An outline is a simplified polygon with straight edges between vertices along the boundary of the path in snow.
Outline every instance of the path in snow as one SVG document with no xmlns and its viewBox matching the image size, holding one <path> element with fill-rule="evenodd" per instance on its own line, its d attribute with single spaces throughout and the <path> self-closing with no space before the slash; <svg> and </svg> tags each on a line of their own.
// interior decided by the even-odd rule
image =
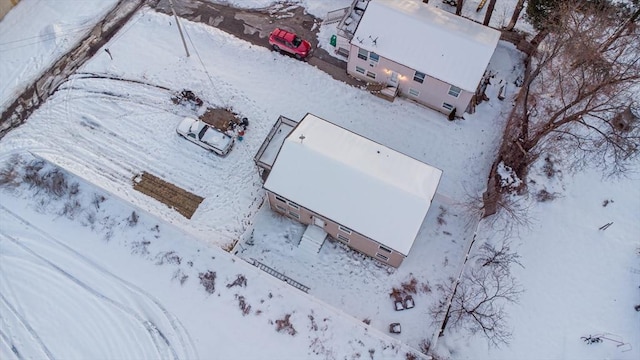
<svg viewBox="0 0 640 360">
<path fill-rule="evenodd" d="M 143 290 L 111 273 L 90 259 L 70 248 L 62 242 L 43 232 L 34 225 L 0 204 L 0 215 L 4 220 L 12 219 L 11 225 L 3 226 L 0 236 L 0 254 L 2 267 L 0 282 L 0 315 L 4 329 L 9 329 L 11 333 L 29 333 L 26 337 L 35 340 L 30 344 L 8 344 L 17 358 L 28 356 L 52 358 L 86 356 L 91 355 L 110 358 L 145 357 L 151 354 L 163 359 L 192 359 L 198 357 L 192 340 L 178 319 L 170 313 L 154 298 Z M 59 331 L 75 336 L 57 336 Z M 5 343 L 10 338 L 3 336 Z M 38 345 L 37 349 L 28 346 Z"/>
</svg>

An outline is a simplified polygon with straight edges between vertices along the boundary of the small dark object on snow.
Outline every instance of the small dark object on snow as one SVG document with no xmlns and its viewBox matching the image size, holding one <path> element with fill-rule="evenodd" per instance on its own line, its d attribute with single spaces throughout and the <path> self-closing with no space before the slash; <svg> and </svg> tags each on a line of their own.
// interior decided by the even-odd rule
<svg viewBox="0 0 640 360">
<path fill-rule="evenodd" d="M 590 335 L 586 337 L 582 337 L 580 338 L 588 344 L 600 343 L 603 341 L 601 337 L 595 336 L 593 337 Z"/>
<path fill-rule="evenodd" d="M 245 129 L 248 128 L 249 124 L 249 122 L 247 118 L 245 117 L 243 117 L 240 122 L 240 123 Z"/>
<path fill-rule="evenodd" d="M 407 295 L 404 299 L 404 308 L 406 309 L 410 309 L 414 307 L 415 306 L 414 301 L 411 295 Z"/>
<path fill-rule="evenodd" d="M 186 102 L 190 103 L 198 107 L 203 105 L 203 101 L 191 91 L 187 89 L 183 90 L 177 95 L 173 98 L 174 103 L 178 104 L 182 104 Z"/>
<path fill-rule="evenodd" d="M 390 333 L 399 334 L 401 333 L 401 327 L 400 323 L 393 323 L 389 325 L 389 329 Z"/>
</svg>

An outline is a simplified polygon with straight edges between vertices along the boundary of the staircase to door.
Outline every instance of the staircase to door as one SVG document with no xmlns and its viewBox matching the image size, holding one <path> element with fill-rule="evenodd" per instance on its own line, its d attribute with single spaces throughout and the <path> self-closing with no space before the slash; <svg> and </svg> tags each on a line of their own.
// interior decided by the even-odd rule
<svg viewBox="0 0 640 360">
<path fill-rule="evenodd" d="M 318 254 L 326 238 L 327 234 L 322 228 L 313 224 L 307 226 L 298 246 L 299 250 L 305 253 L 310 254 Z"/>
</svg>

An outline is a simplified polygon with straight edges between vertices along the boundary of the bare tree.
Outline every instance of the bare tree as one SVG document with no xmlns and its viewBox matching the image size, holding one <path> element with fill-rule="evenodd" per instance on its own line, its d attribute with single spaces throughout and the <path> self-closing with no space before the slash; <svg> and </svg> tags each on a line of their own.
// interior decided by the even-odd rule
<svg viewBox="0 0 640 360">
<path fill-rule="evenodd" d="M 516 264 L 524 268 L 524 267 L 520 261 L 521 256 L 517 252 L 513 251 L 511 242 L 508 238 L 504 238 L 498 245 L 494 245 L 489 242 L 486 242 L 481 245 L 479 254 L 475 256 L 477 265 L 484 267 L 496 267 L 505 272 L 509 273 L 512 264 Z"/>
<path fill-rule="evenodd" d="M 524 4 L 525 0 L 518 0 L 515 6 L 511 19 L 509 23 L 504 29 L 509 31 L 513 30 L 515 26 L 524 7 Z"/>
<path fill-rule="evenodd" d="M 497 164 L 502 162 L 516 172 L 520 179 L 524 180 L 529 167 L 542 153 L 550 149 L 574 157 L 568 161 L 575 165 L 591 163 L 599 166 L 611 174 L 624 172 L 631 160 L 636 159 L 640 151 L 640 128 L 636 117 L 634 98 L 638 96 L 640 77 L 640 31 L 637 23 L 638 11 L 620 11 L 618 7 L 604 6 L 593 6 L 566 2 L 558 6 L 549 18 L 554 20 L 540 31 L 548 34 L 537 47 L 537 51 L 527 63 L 523 86 L 509 120 L 500 150 L 492 171 L 492 178 L 496 177 Z M 621 128 L 616 122 L 625 112 L 634 114 Z M 491 199 L 491 192 L 502 191 L 495 180 L 488 190 Z"/>
<path fill-rule="evenodd" d="M 459 284 L 452 283 L 437 286 L 444 294 L 445 299 L 451 298 L 450 304 L 446 301 L 442 301 L 430 308 L 430 312 L 434 319 L 445 319 L 444 323 L 454 329 L 462 329 L 470 331 L 474 334 L 479 333 L 485 336 L 491 346 L 507 345 L 511 337 L 511 333 L 508 327 L 507 318 L 504 306 L 509 303 L 517 303 L 519 296 L 523 291 L 520 286 L 510 274 L 499 267 L 488 266 L 474 269 L 463 276 Z"/>
</svg>

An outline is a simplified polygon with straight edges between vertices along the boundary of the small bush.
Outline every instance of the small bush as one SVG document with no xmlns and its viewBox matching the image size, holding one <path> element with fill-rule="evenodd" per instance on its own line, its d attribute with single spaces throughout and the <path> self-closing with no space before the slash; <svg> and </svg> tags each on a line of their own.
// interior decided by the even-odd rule
<svg viewBox="0 0 640 360">
<path fill-rule="evenodd" d="M 99 210 L 100 206 L 100 204 L 104 202 L 106 199 L 103 195 L 95 194 L 93 195 L 92 204 L 95 206 L 96 210 Z"/>
<path fill-rule="evenodd" d="M 45 164 L 43 160 L 34 160 L 27 164 L 24 169 L 23 180 L 26 183 L 30 185 L 30 188 L 41 188 L 43 181 L 40 172 L 44 167 Z"/>
<path fill-rule="evenodd" d="M 543 171 L 547 178 L 551 178 L 558 172 L 555 168 L 555 164 L 553 160 L 550 155 L 548 155 L 544 158 L 545 162 L 543 166 Z"/>
<path fill-rule="evenodd" d="M 208 271 L 205 273 L 199 273 L 199 278 L 202 285 L 209 294 L 213 294 L 215 291 L 215 285 L 216 273 L 212 271 Z"/>
<path fill-rule="evenodd" d="M 63 196 L 68 192 L 69 186 L 67 182 L 65 174 L 56 168 L 49 171 L 45 173 L 42 177 L 42 186 L 47 193 L 59 198 Z"/>
<path fill-rule="evenodd" d="M 134 211 L 132 211 L 132 212 L 128 219 L 128 225 L 132 227 L 136 225 L 137 225 L 139 218 L 138 214 Z"/>
<path fill-rule="evenodd" d="M 437 221 L 438 225 L 446 225 L 446 221 L 444 218 L 447 213 L 447 209 L 442 206 L 439 207 L 440 211 L 440 212 L 437 218 Z"/>
<path fill-rule="evenodd" d="M 420 288 L 420 289 L 422 293 L 430 293 L 432 291 L 430 287 L 428 280 L 427 282 L 422 284 Z"/>
<path fill-rule="evenodd" d="M 131 246 L 132 250 L 131 251 L 132 254 L 138 254 L 144 256 L 149 254 L 148 246 L 149 246 L 151 242 L 147 240 L 142 240 L 140 241 L 134 241 Z"/>
<path fill-rule="evenodd" d="M 430 349 L 431 344 L 430 340 L 424 339 L 423 338 L 419 344 L 419 349 L 423 354 L 427 355 Z"/>
<path fill-rule="evenodd" d="M 0 169 L 0 186 L 5 187 L 16 187 L 20 184 L 19 173 L 17 167 L 20 162 L 20 157 L 17 155 L 13 155 L 9 161 L 1 171 Z"/>
<path fill-rule="evenodd" d="M 68 193 L 69 197 L 72 197 L 78 195 L 80 192 L 79 184 L 76 182 L 75 182 L 70 185 L 69 184 Z"/>
<path fill-rule="evenodd" d="M 175 253 L 175 251 L 167 251 L 169 252 L 162 253 L 157 256 L 158 260 L 155 265 L 162 265 L 166 263 L 180 265 L 182 260 L 180 256 Z"/>
<path fill-rule="evenodd" d="M 180 285 L 185 285 L 183 284 L 187 281 L 188 277 L 181 269 L 177 269 L 174 273 L 172 279 L 174 280 L 178 280 L 180 283 Z"/>
<path fill-rule="evenodd" d="M 60 211 L 60 215 L 63 215 L 67 217 L 67 218 L 74 219 L 77 214 L 82 210 L 82 207 L 80 203 L 77 199 L 72 199 L 74 200 L 70 200 L 66 201 L 64 205 L 62 210 Z"/>
<path fill-rule="evenodd" d="M 279 320 L 275 320 L 276 326 L 276 330 L 279 332 L 284 332 L 289 334 L 294 337 L 297 332 L 293 326 L 290 322 L 290 320 L 291 314 L 286 314 L 284 318 Z"/>
<path fill-rule="evenodd" d="M 318 326 L 316 322 L 315 321 L 315 317 L 314 319 L 313 315 L 308 315 L 308 319 L 309 318 L 311 323 L 310 328 L 310 330 L 317 331 L 318 331 Z"/>
<path fill-rule="evenodd" d="M 418 282 L 413 276 L 409 281 L 401 284 L 402 288 L 405 293 L 416 294 L 417 292 L 417 286 Z"/>
<path fill-rule="evenodd" d="M 536 195 L 536 200 L 539 202 L 545 202 L 554 200 L 556 197 L 556 195 L 557 194 L 548 192 L 546 189 L 541 189 Z"/>
<path fill-rule="evenodd" d="M 227 284 L 226 287 L 229 288 L 236 286 L 246 287 L 247 285 L 247 280 L 245 276 L 241 274 L 238 274 L 236 280 L 235 280 L 231 283 Z"/>
<path fill-rule="evenodd" d="M 614 203 L 614 200 L 611 200 L 607 199 L 603 201 L 602 206 L 605 207 L 609 204 L 612 203 Z"/>
<path fill-rule="evenodd" d="M 235 298 L 238 300 L 239 306 L 244 317 L 250 313 L 251 309 L 251 305 L 248 304 L 244 296 L 240 296 L 237 294 L 236 293 Z"/>
<path fill-rule="evenodd" d="M 415 354 L 411 353 L 406 353 L 405 355 L 405 359 L 408 360 L 417 360 L 417 356 Z"/>
</svg>

